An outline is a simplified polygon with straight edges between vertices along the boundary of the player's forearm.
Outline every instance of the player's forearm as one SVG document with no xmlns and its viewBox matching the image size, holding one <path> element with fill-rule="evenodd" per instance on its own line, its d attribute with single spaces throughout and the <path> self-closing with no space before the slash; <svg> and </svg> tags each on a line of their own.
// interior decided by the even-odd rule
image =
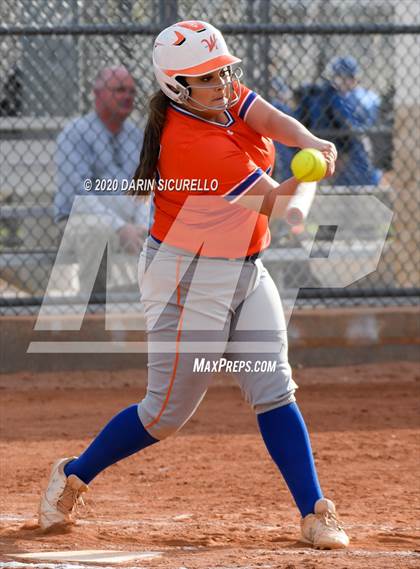
<svg viewBox="0 0 420 569">
<path fill-rule="evenodd" d="M 293 117 L 279 110 L 262 98 L 258 97 L 247 114 L 246 121 L 251 127 L 254 130 L 263 136 L 271 138 L 287 146 L 300 148 L 311 147 L 318 147 L 319 143 L 319 139 L 310 132 L 306 127 Z"/>
<path fill-rule="evenodd" d="M 304 148 L 314 146 L 318 140 L 304 125 L 294 118 L 279 111 L 273 108 L 266 122 L 266 135 L 275 140 L 290 147 Z"/>
<path fill-rule="evenodd" d="M 257 184 L 244 196 L 237 202 L 241 205 L 271 218 L 283 218 L 290 200 L 295 193 L 299 183 L 297 179 L 293 177 L 286 180 L 279 185 L 272 179 L 268 177 Z"/>
<path fill-rule="evenodd" d="M 277 187 L 271 189 L 266 195 L 262 204 L 261 213 L 273 219 L 279 218 L 283 218 L 290 200 L 296 192 L 299 182 L 296 178 L 292 177 L 279 184 Z"/>
</svg>

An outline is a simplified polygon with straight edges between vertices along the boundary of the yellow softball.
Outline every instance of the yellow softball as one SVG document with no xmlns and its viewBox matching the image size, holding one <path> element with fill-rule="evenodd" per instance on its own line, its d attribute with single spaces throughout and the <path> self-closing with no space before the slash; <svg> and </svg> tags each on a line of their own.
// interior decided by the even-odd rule
<svg viewBox="0 0 420 569">
<path fill-rule="evenodd" d="M 327 171 L 327 163 L 325 157 L 319 150 L 311 148 L 305 148 L 298 152 L 293 158 L 291 164 L 291 169 L 295 178 L 300 181 L 305 182 L 315 182 L 321 180 L 325 175 Z"/>
</svg>

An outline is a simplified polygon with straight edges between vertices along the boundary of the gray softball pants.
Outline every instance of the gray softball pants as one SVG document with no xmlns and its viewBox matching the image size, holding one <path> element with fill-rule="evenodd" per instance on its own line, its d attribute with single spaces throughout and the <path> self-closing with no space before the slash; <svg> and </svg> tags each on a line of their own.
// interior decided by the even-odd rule
<svg viewBox="0 0 420 569">
<path fill-rule="evenodd" d="M 155 438 L 160 440 L 179 430 L 193 414 L 206 393 L 213 371 L 232 371 L 246 399 L 258 414 L 293 402 L 296 387 L 288 360 L 287 332 L 282 306 L 276 286 L 260 260 L 250 261 L 196 257 L 191 253 L 162 244 L 149 237 L 140 256 L 139 271 L 141 298 L 145 313 L 148 343 L 148 383 L 146 396 L 138 405 L 139 417 L 147 431 Z"/>
</svg>

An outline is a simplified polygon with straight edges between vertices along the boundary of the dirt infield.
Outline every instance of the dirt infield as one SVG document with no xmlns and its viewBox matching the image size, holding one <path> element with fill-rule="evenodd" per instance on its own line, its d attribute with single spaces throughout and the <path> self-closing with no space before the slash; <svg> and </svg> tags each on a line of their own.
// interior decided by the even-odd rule
<svg viewBox="0 0 420 569">
<path fill-rule="evenodd" d="M 140 399 L 144 393 L 145 371 L 2 375 L 0 379 L 1 411 L 1 463 L 0 568 L 26 567 L 71 568 L 71 564 L 17 564 L 5 554 L 35 551 L 101 549 L 162 552 L 159 558 L 123 563 L 121 567 L 180 569 L 242 568 L 321 569 L 402 569 L 420 567 L 419 488 L 419 399 L 420 371 L 412 362 L 391 364 L 297 370 L 295 376 L 301 387 L 297 397 L 308 423 L 324 493 L 336 501 L 340 515 L 353 541 L 347 552 L 316 552 L 299 543 L 298 513 L 258 434 L 254 415 L 232 383 L 217 379 L 195 416 L 179 434 L 108 469 L 92 483 L 78 524 L 67 534 L 45 535 L 38 529 L 22 529 L 24 522 L 34 517 L 40 491 L 45 484 L 51 462 L 58 457 L 79 453 L 107 419 L 121 408 Z"/>
</svg>

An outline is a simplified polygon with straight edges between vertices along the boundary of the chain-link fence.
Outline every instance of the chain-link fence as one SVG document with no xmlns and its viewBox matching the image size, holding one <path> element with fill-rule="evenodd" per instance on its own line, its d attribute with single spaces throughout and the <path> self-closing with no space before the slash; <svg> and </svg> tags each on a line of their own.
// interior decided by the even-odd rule
<svg viewBox="0 0 420 569">
<path fill-rule="evenodd" d="M 79 181 L 130 178 L 138 161 L 141 131 L 145 126 L 148 99 L 156 87 L 150 62 L 153 39 L 164 26 L 179 20 L 200 19 L 210 21 L 224 32 L 230 50 L 243 60 L 244 83 L 285 112 L 296 117 L 318 135 L 334 141 L 340 154 L 335 177 L 322 184 L 306 224 L 292 231 L 284 222 L 272 222 L 272 244 L 264 259 L 282 293 L 300 288 L 300 303 L 322 306 L 371 302 L 380 305 L 414 301 L 418 291 L 418 224 L 419 159 L 418 128 L 420 112 L 420 9 L 416 0 L 234 0 L 108 0 L 99 2 L 82 0 L 7 0 L 0 5 L 0 209 L 0 293 L 3 310 L 40 305 L 48 288 L 48 299 L 61 306 L 71 306 L 93 289 L 95 300 L 103 300 L 104 288 L 118 300 L 134 303 L 138 297 L 135 246 L 143 235 L 145 209 L 121 204 L 121 196 L 107 205 L 107 211 L 83 211 L 82 222 L 71 225 L 68 219 L 74 196 L 85 193 Z M 136 93 L 132 111 L 128 98 L 124 103 L 127 118 L 119 131 L 99 118 L 97 91 L 103 78 L 115 98 Z M 277 163 L 274 177 L 279 181 L 289 176 L 291 159 L 296 150 L 277 144 Z M 98 74 L 101 70 L 125 66 L 133 78 L 133 86 L 108 83 L 109 76 Z M 109 257 L 101 259 L 107 245 Z M 95 275 L 85 278 L 86 269 Z M 354 203 L 351 197 L 364 198 Z M 96 253 L 90 258 L 89 247 Z"/>
</svg>

